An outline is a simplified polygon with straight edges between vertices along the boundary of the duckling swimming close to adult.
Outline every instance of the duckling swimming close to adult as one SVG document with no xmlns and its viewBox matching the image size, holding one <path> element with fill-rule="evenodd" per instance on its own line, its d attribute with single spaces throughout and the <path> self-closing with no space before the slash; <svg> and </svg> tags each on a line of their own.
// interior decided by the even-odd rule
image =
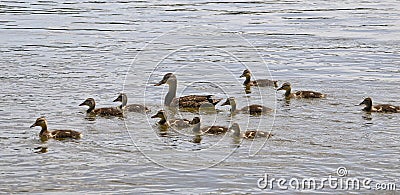
<svg viewBox="0 0 400 195">
<path fill-rule="evenodd" d="M 248 86 L 254 86 L 265 87 L 272 86 L 276 88 L 277 86 L 278 88 L 278 81 L 271 80 L 267 79 L 262 79 L 251 81 L 251 72 L 247 69 L 245 69 L 240 77 L 240 78 L 245 77 L 246 79 L 243 84 L 243 85 Z"/>
<path fill-rule="evenodd" d="M 150 117 L 153 118 L 160 118 L 160 121 L 158 121 L 158 124 L 162 125 L 173 126 L 180 128 L 185 128 L 190 126 L 190 120 L 186 119 L 172 119 L 167 121 L 166 117 L 167 115 L 166 111 L 162 110 L 160 110 L 154 115 Z"/>
<path fill-rule="evenodd" d="M 84 102 L 79 105 L 80 106 L 85 106 L 83 105 L 89 106 L 89 109 L 87 111 L 88 114 L 91 114 L 103 116 L 122 116 L 124 111 L 116 107 L 112 107 L 102 108 L 95 109 L 95 100 L 92 98 L 87 98 Z"/>
<path fill-rule="evenodd" d="M 294 93 L 291 93 L 291 87 L 290 83 L 286 82 L 281 87 L 277 89 L 278 91 L 281 90 L 286 90 L 285 94 L 285 98 L 289 99 L 292 98 L 322 98 L 326 97 L 326 94 L 323 94 L 319 92 L 309 91 L 298 91 Z"/>
<path fill-rule="evenodd" d="M 248 139 L 252 139 L 260 137 L 264 137 L 269 138 L 274 135 L 273 134 L 266 132 L 253 130 L 249 130 L 242 133 L 241 132 L 240 127 L 238 123 L 233 123 L 231 127 L 230 128 L 233 132 L 233 136 L 236 137 L 244 138 Z"/>
<path fill-rule="evenodd" d="M 200 118 L 195 116 L 191 122 L 194 126 L 193 128 L 193 132 L 196 134 L 204 134 L 202 133 L 209 134 L 213 134 L 217 135 L 218 134 L 222 134 L 227 132 L 229 128 L 228 127 L 220 126 L 209 126 L 201 128 Z"/>
<path fill-rule="evenodd" d="M 237 110 L 236 107 L 236 101 L 234 97 L 230 97 L 222 104 L 220 105 L 222 106 L 227 105 L 231 105 L 231 113 L 235 113 L 240 112 L 252 114 L 262 114 L 269 113 L 273 111 L 273 109 L 266 107 L 261 105 L 255 104 L 248 106 L 246 106 L 241 109 Z"/>
<path fill-rule="evenodd" d="M 79 132 L 72 130 L 57 130 L 49 131 L 47 128 L 47 122 L 46 118 L 42 117 L 38 117 L 40 118 L 37 118 L 34 124 L 29 127 L 32 128 L 36 126 L 40 126 L 42 128 L 39 134 L 39 136 L 43 139 L 51 139 L 49 138 L 60 139 L 69 138 L 78 139 L 82 138 L 82 134 Z"/>
<path fill-rule="evenodd" d="M 120 93 L 119 96 L 112 102 L 122 102 L 122 103 L 119 107 L 121 110 L 130 112 L 134 112 L 145 113 L 150 111 L 150 109 L 149 109 L 143 105 L 139 104 L 131 104 L 127 105 L 127 103 L 128 99 L 126 94 L 124 93 Z"/>
<path fill-rule="evenodd" d="M 167 106 L 179 106 L 179 108 L 199 108 L 204 104 L 211 104 L 214 106 L 223 99 L 212 99 L 212 95 L 190 95 L 177 98 L 176 99 L 177 85 L 177 80 L 176 76 L 172 73 L 167 73 L 159 83 L 155 84 L 155 86 L 159 86 L 163 84 L 167 84 L 169 85 L 169 89 L 167 95 L 165 96 L 164 105 Z"/>
<path fill-rule="evenodd" d="M 366 97 L 359 105 L 366 105 L 366 107 L 362 109 L 364 110 L 362 111 L 373 112 L 383 112 L 392 113 L 396 113 L 400 112 L 400 106 L 396 106 L 388 104 L 384 104 L 372 105 L 372 100 L 370 97 Z"/>
</svg>

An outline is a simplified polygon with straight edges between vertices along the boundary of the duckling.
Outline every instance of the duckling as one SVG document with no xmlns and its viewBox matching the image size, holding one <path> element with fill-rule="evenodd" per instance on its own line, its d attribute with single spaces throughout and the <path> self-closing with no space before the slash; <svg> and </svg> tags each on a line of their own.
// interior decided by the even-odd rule
<svg viewBox="0 0 400 195">
<path fill-rule="evenodd" d="M 191 122 L 192 126 L 193 124 L 194 126 L 192 130 L 195 134 L 204 134 L 202 133 L 210 134 L 214 134 L 216 135 L 225 133 L 228 131 L 228 127 L 220 126 L 209 126 L 202 128 L 200 128 L 201 124 L 200 122 L 200 118 L 195 116 Z"/>
<path fill-rule="evenodd" d="M 264 137 L 269 138 L 274 135 L 273 134 L 266 132 L 254 130 L 249 130 L 242 133 L 241 132 L 240 127 L 238 123 L 233 123 L 231 127 L 230 128 L 233 132 L 233 136 L 235 137 L 239 137 L 247 139 L 252 139 L 260 137 Z"/>
<path fill-rule="evenodd" d="M 122 102 L 122 104 L 118 107 L 122 110 L 131 112 L 146 113 L 150 111 L 150 109 L 149 109 L 143 105 L 139 104 L 131 104 L 127 105 L 127 103 L 128 99 L 126 94 L 124 93 L 120 93 L 119 96 L 112 102 Z"/>
<path fill-rule="evenodd" d="M 51 139 L 49 138 L 60 139 L 69 138 L 78 139 L 82 138 L 82 134 L 79 132 L 72 130 L 57 130 L 49 131 L 47 128 L 47 121 L 45 117 L 41 117 L 37 118 L 34 124 L 29 127 L 32 128 L 36 126 L 40 126 L 42 128 L 39 134 L 39 136 L 43 139 Z"/>
<path fill-rule="evenodd" d="M 291 87 L 290 83 L 286 82 L 281 87 L 277 89 L 277 91 L 282 90 L 286 90 L 285 97 L 286 99 L 295 98 L 322 98 L 326 97 L 326 94 L 323 94 L 319 92 L 309 91 L 298 91 L 294 93 L 291 93 Z"/>
<path fill-rule="evenodd" d="M 266 107 L 261 105 L 255 104 L 248 106 L 243 107 L 242 109 L 236 110 L 236 101 L 234 97 L 230 97 L 220 106 L 231 105 L 231 113 L 235 113 L 240 112 L 252 114 L 260 114 L 269 113 L 273 111 L 273 109 Z"/>
<path fill-rule="evenodd" d="M 372 105 L 372 100 L 370 97 L 366 97 L 359 105 L 366 105 L 366 107 L 362 109 L 364 110 L 362 111 L 373 112 L 383 112 L 392 113 L 396 113 L 400 112 L 400 106 L 396 106 L 388 104 L 384 104 Z"/>
<path fill-rule="evenodd" d="M 160 121 L 158 121 L 158 124 L 163 125 L 170 126 L 174 126 L 180 128 L 185 128 L 190 126 L 190 120 L 186 119 L 172 119 L 168 121 L 166 119 L 167 114 L 164 110 L 160 110 L 154 115 L 150 117 L 153 118 L 160 118 Z"/>
<path fill-rule="evenodd" d="M 278 87 L 278 81 L 266 79 L 263 79 L 251 81 L 251 72 L 247 69 L 245 69 L 240 77 L 240 78 L 245 77 L 246 77 L 246 79 L 243 84 L 243 85 L 248 86 L 254 86 L 265 87 L 272 86 L 276 88 Z"/>
<path fill-rule="evenodd" d="M 164 101 L 164 105 L 167 106 L 179 106 L 179 108 L 196 108 L 198 109 L 201 105 L 210 103 L 215 106 L 218 103 L 223 99 L 212 99 L 212 95 L 190 95 L 177 98 L 176 99 L 177 84 L 177 80 L 176 76 L 172 73 L 167 73 L 160 82 L 154 85 L 155 86 L 159 86 L 163 84 L 167 84 L 169 85 L 169 89 Z"/>
<path fill-rule="evenodd" d="M 88 114 L 91 114 L 103 116 L 122 116 L 124 111 L 116 107 L 112 107 L 102 108 L 95 109 L 95 100 L 92 98 L 87 98 L 84 102 L 79 105 L 79 106 L 83 106 L 85 105 L 89 106 L 89 109 L 87 111 Z"/>
</svg>

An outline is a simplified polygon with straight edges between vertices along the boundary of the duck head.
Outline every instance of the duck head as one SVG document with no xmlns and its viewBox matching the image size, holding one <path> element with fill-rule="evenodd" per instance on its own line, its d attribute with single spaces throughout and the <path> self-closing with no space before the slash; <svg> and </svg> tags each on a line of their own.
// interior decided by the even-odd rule
<svg viewBox="0 0 400 195">
<path fill-rule="evenodd" d="M 165 84 L 171 84 L 172 82 L 176 82 L 176 76 L 172 73 L 169 73 L 165 74 L 162 80 L 158 83 L 153 86 L 159 86 Z"/>
<path fill-rule="evenodd" d="M 194 125 L 193 130 L 192 128 L 193 133 L 197 135 L 201 134 L 200 125 L 200 118 L 198 117 L 194 117 L 190 123 L 190 124 Z"/>
<path fill-rule="evenodd" d="M 115 102 L 122 102 L 121 107 L 120 105 L 121 110 L 125 105 L 126 107 L 127 101 L 127 97 L 125 93 L 120 93 L 118 97 L 114 100 L 112 101 Z"/>
<path fill-rule="evenodd" d="M 358 105 L 362 105 L 371 106 L 372 104 L 372 99 L 369 97 L 368 97 L 364 99 L 363 102 L 362 102 Z"/>
<path fill-rule="evenodd" d="M 164 110 L 160 110 L 154 115 L 150 117 L 153 118 L 160 118 L 165 119 L 166 113 Z"/>
<path fill-rule="evenodd" d="M 32 128 L 36 126 L 39 126 L 43 128 L 47 128 L 47 119 L 46 121 L 45 117 L 40 117 L 36 119 L 35 123 L 30 126 L 30 128 Z"/>
<path fill-rule="evenodd" d="M 246 78 L 251 76 L 251 74 L 249 70 L 247 69 L 245 69 L 240 77 L 240 78 L 245 77 L 246 77 Z"/>
<path fill-rule="evenodd" d="M 287 82 L 285 83 L 283 83 L 281 87 L 277 89 L 277 91 L 282 90 L 287 90 L 285 91 L 290 90 L 291 90 L 291 84 Z"/>
<path fill-rule="evenodd" d="M 80 106 L 84 106 L 85 105 L 90 107 L 94 107 L 95 105 L 95 100 L 92 98 L 88 98 L 82 103 L 78 105 Z"/>
<path fill-rule="evenodd" d="M 230 97 L 228 98 L 227 99 L 222 105 L 221 103 L 221 106 L 230 105 L 235 101 L 235 98 L 233 97 Z"/>
</svg>

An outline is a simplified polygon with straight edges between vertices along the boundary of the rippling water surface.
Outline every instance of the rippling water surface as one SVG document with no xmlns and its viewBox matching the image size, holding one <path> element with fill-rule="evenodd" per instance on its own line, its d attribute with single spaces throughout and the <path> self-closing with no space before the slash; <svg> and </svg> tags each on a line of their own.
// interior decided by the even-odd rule
<svg viewBox="0 0 400 195">
<path fill-rule="evenodd" d="M 345 167 L 349 173 L 344 178 L 371 178 L 374 183 L 396 183 L 400 189 L 400 152 L 399 114 L 368 114 L 361 111 L 362 107 L 356 106 L 367 96 L 373 97 L 374 102 L 400 105 L 398 96 L 400 77 L 400 8 L 397 1 L 332 1 L 254 1 L 250 2 L 232 1 L 156 1 L 152 2 L 138 1 L 86 1 L 62 3 L 51 1 L 41 1 L 29 3 L 17 1 L 1 1 L 0 6 L 0 76 L 1 84 L 0 118 L 1 134 L 0 191 L 8 193 L 44 192 L 115 193 L 203 193 L 207 192 L 226 193 L 288 193 L 277 188 L 260 190 L 256 182 L 267 173 L 270 178 L 315 178 L 338 177 L 336 172 L 339 167 Z M 200 113 L 203 126 L 214 124 L 228 126 L 233 122 L 238 122 L 242 128 L 270 131 L 275 135 L 270 139 L 236 140 L 228 134 L 224 136 L 203 136 L 200 143 L 194 143 L 190 128 L 177 131 L 161 129 L 150 116 L 162 108 L 163 99 L 168 87 L 153 85 L 169 72 L 175 72 L 178 78 L 178 95 L 199 94 L 213 94 L 218 98 L 236 97 L 239 107 L 256 103 L 274 108 L 276 112 L 266 116 L 229 115 L 229 108 L 217 105 L 217 113 L 211 114 Z M 249 68 L 256 79 L 267 78 L 291 83 L 294 90 L 314 90 L 328 94 L 327 99 L 283 101 L 282 91 L 275 92 L 273 88 L 253 88 L 250 94 L 245 93 L 239 77 L 245 68 Z M 148 114 L 129 113 L 124 117 L 96 118 L 92 121 L 85 117 L 85 108 L 77 106 L 88 97 L 93 97 L 99 107 L 119 105 L 112 102 L 122 90 L 127 93 L 130 103 L 144 103 L 153 110 Z M 84 134 L 84 139 L 41 142 L 38 136 L 39 128 L 28 128 L 40 116 L 47 116 L 50 129 L 76 129 Z M 200 115 L 195 113 L 180 113 L 180 117 L 189 118 Z M 333 189 L 324 188 L 310 192 L 333 193 Z M 363 189 L 365 193 L 378 193 Z M 300 192 L 290 188 L 291 193 Z"/>
</svg>

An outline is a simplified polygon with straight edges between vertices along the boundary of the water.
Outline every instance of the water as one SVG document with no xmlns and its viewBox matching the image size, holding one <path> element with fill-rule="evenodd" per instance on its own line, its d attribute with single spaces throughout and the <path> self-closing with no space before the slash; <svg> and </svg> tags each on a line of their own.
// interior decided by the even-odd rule
<svg viewBox="0 0 400 195">
<path fill-rule="evenodd" d="M 340 1 L 335 3 L 322 1 L 215 2 L 203 1 L 189 2 L 167 1 L 158 2 L 126 1 L 111 3 L 104 1 L 87 1 L 63 3 L 44 1 L 29 3 L 14 1 L 3 1 L 0 6 L 1 96 L 0 106 L 1 134 L 0 191 L 7 193 L 41 192 L 150 193 L 263 193 L 272 191 L 258 189 L 256 181 L 266 174 L 271 178 L 326 178 L 330 175 L 337 177 L 336 170 L 343 165 L 348 171 L 346 178 L 370 178 L 376 183 L 399 183 L 399 114 L 366 114 L 356 105 L 369 95 L 375 102 L 400 105 L 397 94 L 400 77 L 400 30 L 398 1 Z M 193 143 L 190 128 L 177 132 L 170 130 L 161 138 L 162 131 L 149 116 L 160 110 L 167 88 L 153 86 L 166 72 L 176 72 L 179 84 L 178 95 L 197 94 L 215 94 L 218 98 L 236 97 L 239 107 L 258 102 L 276 109 L 275 114 L 251 118 L 244 114 L 229 117 L 228 107 L 217 106 L 219 114 L 202 114 L 202 124 L 228 125 L 232 122 L 238 122 L 242 128 L 270 130 L 275 134 L 272 139 L 239 142 L 228 136 L 203 136 L 200 144 Z M 239 76 L 246 67 L 250 68 L 256 78 L 271 78 L 279 80 L 279 84 L 290 82 L 295 90 L 314 90 L 328 94 L 327 98 L 320 100 L 293 100 L 289 102 L 282 100 L 282 93 L 269 88 L 253 89 L 251 94 L 245 94 Z M 123 118 L 97 118 L 91 121 L 85 118 L 85 108 L 77 106 L 88 97 L 93 97 L 99 107 L 118 106 L 111 101 L 122 91 L 128 94 L 130 103 L 144 103 L 153 110 L 149 115 L 130 113 Z M 84 139 L 41 142 L 38 136 L 39 128 L 28 128 L 41 115 L 47 117 L 50 129 L 76 129 L 84 134 Z M 326 188 L 310 192 L 325 193 L 337 192 Z M 198 114 L 180 113 L 183 118 L 192 118 Z M 273 193 L 288 193 L 275 187 Z M 364 190 L 365 194 L 380 192 Z M 290 188 L 289 193 L 300 192 Z"/>
</svg>

